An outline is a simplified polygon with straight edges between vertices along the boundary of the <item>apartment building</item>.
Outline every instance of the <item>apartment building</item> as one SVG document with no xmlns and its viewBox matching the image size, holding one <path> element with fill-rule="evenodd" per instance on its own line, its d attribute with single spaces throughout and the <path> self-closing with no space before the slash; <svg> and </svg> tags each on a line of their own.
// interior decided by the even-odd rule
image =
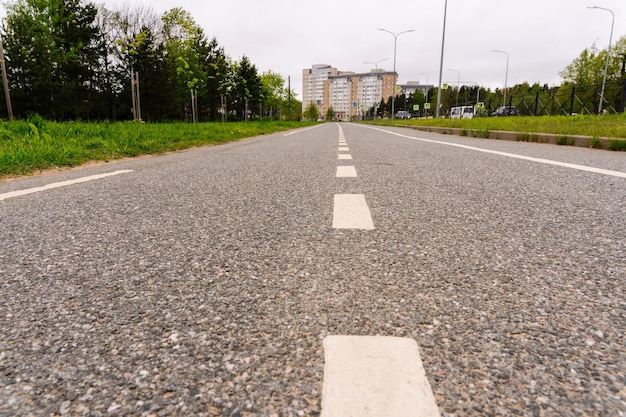
<svg viewBox="0 0 626 417">
<path fill-rule="evenodd" d="M 362 117 L 370 109 L 379 105 L 382 99 L 387 100 L 394 92 L 397 74 L 379 69 L 375 69 L 367 73 L 342 72 L 328 65 L 315 65 L 310 69 L 303 70 L 303 113 L 312 102 L 316 104 L 323 118 L 330 107 L 334 110 L 336 119 L 345 120 Z"/>
<path fill-rule="evenodd" d="M 324 98 L 324 86 L 330 75 L 336 74 L 338 73 L 337 69 L 329 65 L 319 64 L 321 65 L 313 65 L 312 68 L 303 70 L 303 82 L 302 86 L 303 90 L 302 98 L 303 113 L 312 102 L 320 108 L 322 107 Z"/>
</svg>

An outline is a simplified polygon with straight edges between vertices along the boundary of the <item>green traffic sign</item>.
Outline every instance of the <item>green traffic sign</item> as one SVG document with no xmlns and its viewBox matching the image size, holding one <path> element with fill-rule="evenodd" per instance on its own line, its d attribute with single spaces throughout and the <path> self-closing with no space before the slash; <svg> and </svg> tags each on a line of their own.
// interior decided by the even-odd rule
<svg viewBox="0 0 626 417">
<path fill-rule="evenodd" d="M 424 103 L 424 108 L 425 110 L 429 110 L 430 108 L 430 103 Z"/>
<path fill-rule="evenodd" d="M 417 104 L 413 106 L 413 110 L 415 111 L 419 111 L 420 109 L 420 105 Z"/>
</svg>

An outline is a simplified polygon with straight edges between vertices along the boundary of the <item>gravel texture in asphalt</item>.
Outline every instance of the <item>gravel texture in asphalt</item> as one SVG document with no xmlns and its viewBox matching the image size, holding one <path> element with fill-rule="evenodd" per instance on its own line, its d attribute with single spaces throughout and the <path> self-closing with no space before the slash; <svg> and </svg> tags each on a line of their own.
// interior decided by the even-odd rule
<svg viewBox="0 0 626 417">
<path fill-rule="evenodd" d="M 133 169 L 129 173 L 0 202 L 0 416 L 314 416 L 320 413 L 323 370 L 323 338 L 328 335 L 377 335 L 409 337 L 416 340 L 442 416 L 626 416 L 626 180 L 394 136 L 361 125 L 341 124 L 353 160 L 337 160 L 339 124 L 327 124 L 287 136 L 278 134 L 235 143 L 0 184 L 0 193 L 121 169 Z M 475 139 L 387 128 L 406 135 L 626 172 L 626 154 L 557 146 Z M 334 194 L 364 194 L 372 215 L 375 230 L 332 229 Z M 356 166 L 357 178 L 335 178 L 338 164 Z"/>
</svg>

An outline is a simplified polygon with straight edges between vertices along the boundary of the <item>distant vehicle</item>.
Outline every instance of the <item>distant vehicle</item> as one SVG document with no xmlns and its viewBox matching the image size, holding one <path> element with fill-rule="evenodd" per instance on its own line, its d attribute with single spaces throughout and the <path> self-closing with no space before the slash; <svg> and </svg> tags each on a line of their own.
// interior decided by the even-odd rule
<svg viewBox="0 0 626 417">
<path fill-rule="evenodd" d="M 410 113 L 407 111 L 398 111 L 396 114 L 396 118 L 399 119 L 410 119 L 411 117 Z"/>
<path fill-rule="evenodd" d="M 516 116 L 520 115 L 520 113 L 518 109 L 514 106 L 501 106 L 492 113 L 492 116 Z"/>
<path fill-rule="evenodd" d="M 459 106 L 457 107 L 452 107 L 450 114 L 450 118 L 473 118 L 475 113 L 474 106 Z"/>
</svg>

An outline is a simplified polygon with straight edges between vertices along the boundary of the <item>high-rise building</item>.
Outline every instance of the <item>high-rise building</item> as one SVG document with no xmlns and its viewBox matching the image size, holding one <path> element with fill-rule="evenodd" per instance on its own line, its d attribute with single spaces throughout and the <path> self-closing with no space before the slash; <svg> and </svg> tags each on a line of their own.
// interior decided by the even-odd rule
<svg viewBox="0 0 626 417">
<path fill-rule="evenodd" d="M 330 65 L 319 64 L 317 65 L 313 65 L 312 68 L 303 70 L 303 82 L 302 86 L 303 90 L 302 98 L 303 113 L 311 103 L 316 104 L 319 110 L 323 106 L 324 94 L 324 85 L 330 75 L 337 73 L 337 69 L 330 66 Z"/>
<path fill-rule="evenodd" d="M 310 69 L 303 70 L 303 113 L 312 102 L 317 105 L 321 117 L 324 117 L 329 108 L 333 109 L 336 118 L 340 120 L 346 120 L 363 116 L 372 108 L 376 109 L 382 99 L 386 100 L 394 93 L 397 74 L 393 72 L 388 72 L 381 69 L 375 69 L 367 73 L 342 72 L 328 65 L 315 65 Z"/>
</svg>

